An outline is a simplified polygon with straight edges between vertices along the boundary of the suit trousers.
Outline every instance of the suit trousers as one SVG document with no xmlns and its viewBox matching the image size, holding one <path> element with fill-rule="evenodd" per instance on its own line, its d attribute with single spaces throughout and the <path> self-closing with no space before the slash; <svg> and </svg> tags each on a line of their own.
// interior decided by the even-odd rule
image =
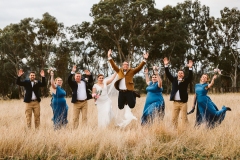
<svg viewBox="0 0 240 160">
<path fill-rule="evenodd" d="M 74 129 L 78 128 L 79 124 L 79 117 L 81 111 L 82 118 L 82 122 L 85 126 L 87 122 L 87 114 L 88 104 L 87 100 L 83 102 L 81 102 L 79 101 L 73 104 L 73 127 Z"/>
<path fill-rule="evenodd" d="M 25 114 L 27 122 L 27 127 L 30 128 L 31 128 L 31 124 L 32 114 L 33 111 L 34 117 L 35 127 L 36 129 L 39 128 L 40 124 L 40 103 L 37 101 L 31 101 L 30 103 L 26 103 L 25 110 Z"/>
<path fill-rule="evenodd" d="M 187 113 L 187 103 L 179 102 L 173 102 L 172 118 L 172 123 L 175 129 L 178 127 L 178 120 L 180 111 L 181 111 L 182 127 L 184 127 L 185 128 L 188 122 Z"/>
<path fill-rule="evenodd" d="M 136 103 L 136 97 L 133 91 L 119 91 L 118 100 L 118 105 L 119 109 L 123 109 L 126 104 L 131 108 L 134 108 Z"/>
</svg>

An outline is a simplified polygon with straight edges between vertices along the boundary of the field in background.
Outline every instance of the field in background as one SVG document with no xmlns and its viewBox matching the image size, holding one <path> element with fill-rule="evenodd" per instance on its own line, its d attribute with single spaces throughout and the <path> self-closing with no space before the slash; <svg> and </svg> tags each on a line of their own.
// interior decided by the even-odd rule
<svg viewBox="0 0 240 160">
<path fill-rule="evenodd" d="M 223 104 L 232 108 L 232 112 L 227 112 L 225 119 L 221 125 L 212 130 L 208 130 L 203 126 L 198 129 L 194 128 L 195 113 L 189 115 L 189 127 L 184 131 L 180 128 L 176 131 L 171 126 L 171 116 L 172 102 L 169 101 L 169 95 L 164 95 L 166 106 L 164 121 L 156 122 L 147 128 L 140 125 L 140 120 L 145 100 L 145 96 L 137 100 L 136 107 L 131 111 L 139 119 L 136 121 L 132 121 L 130 125 L 123 129 L 116 127 L 112 124 L 107 129 L 97 129 L 97 110 L 92 100 L 89 101 L 88 120 L 88 126 L 82 128 L 81 123 L 77 130 L 72 130 L 72 105 L 69 98 L 67 100 L 69 107 L 68 118 L 69 122 L 67 127 L 58 131 L 54 131 L 51 119 L 52 117 L 52 111 L 49 105 L 51 98 L 43 98 L 41 104 L 41 126 L 39 130 L 27 130 L 24 111 L 25 105 L 21 100 L 0 101 L 0 159 L 161 159 L 236 159 L 240 158 L 240 112 L 239 108 L 240 100 L 240 93 L 234 94 L 211 94 L 210 96 L 220 110 Z M 188 110 L 190 110 L 192 102 L 193 96 L 189 95 Z"/>
</svg>

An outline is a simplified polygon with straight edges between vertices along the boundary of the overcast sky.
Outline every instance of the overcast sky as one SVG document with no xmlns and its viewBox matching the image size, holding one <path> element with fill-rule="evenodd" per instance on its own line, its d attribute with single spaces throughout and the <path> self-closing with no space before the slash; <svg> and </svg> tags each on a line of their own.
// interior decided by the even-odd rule
<svg viewBox="0 0 240 160">
<path fill-rule="evenodd" d="M 51 15 L 57 18 L 58 22 L 62 22 L 66 26 L 70 26 L 75 24 L 79 24 L 83 21 L 92 21 L 91 17 L 89 16 L 90 10 L 93 4 L 99 3 L 99 0 L 0 0 L 0 28 L 3 28 L 8 25 L 12 23 L 19 23 L 23 19 L 28 17 L 39 18 L 41 19 L 43 14 L 47 12 Z M 201 5 L 206 5 L 210 7 L 210 15 L 216 17 L 220 17 L 220 11 L 225 7 L 233 8 L 234 7 L 240 7 L 240 0 L 201 0 Z M 162 9 L 164 6 L 169 5 L 175 6 L 178 2 L 184 2 L 184 0 L 155 0 L 156 4 L 156 8 Z"/>
</svg>

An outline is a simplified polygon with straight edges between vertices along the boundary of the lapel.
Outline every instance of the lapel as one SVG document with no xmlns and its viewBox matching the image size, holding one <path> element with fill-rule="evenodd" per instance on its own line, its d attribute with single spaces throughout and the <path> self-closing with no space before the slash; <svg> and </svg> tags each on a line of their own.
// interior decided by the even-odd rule
<svg viewBox="0 0 240 160">
<path fill-rule="evenodd" d="M 32 83 L 29 79 L 29 82 L 30 88 L 33 88 L 34 84 L 32 87 Z"/>
</svg>

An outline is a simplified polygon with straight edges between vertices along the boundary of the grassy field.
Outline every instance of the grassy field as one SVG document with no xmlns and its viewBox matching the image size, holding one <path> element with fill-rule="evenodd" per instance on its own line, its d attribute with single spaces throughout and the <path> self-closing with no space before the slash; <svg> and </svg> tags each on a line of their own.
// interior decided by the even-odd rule
<svg viewBox="0 0 240 160">
<path fill-rule="evenodd" d="M 166 106 L 164 121 L 156 122 L 147 128 L 140 125 L 140 120 L 145 100 L 145 96 L 137 100 L 136 107 L 131 111 L 139 119 L 132 121 L 130 125 L 123 129 L 116 127 L 112 124 L 107 129 L 98 129 L 97 124 L 97 110 L 92 100 L 89 101 L 88 120 L 88 126 L 82 128 L 81 123 L 77 130 L 72 130 L 72 105 L 67 98 L 69 109 L 68 118 L 69 122 L 67 127 L 58 131 L 54 131 L 51 119 L 52 117 L 52 111 L 49 105 L 51 98 L 43 98 L 41 105 L 41 126 L 39 130 L 30 129 L 26 129 L 26 123 L 24 111 L 25 103 L 20 100 L 0 101 L 0 159 L 240 159 L 240 129 L 239 125 L 240 111 L 239 107 L 240 97 L 240 93 L 234 94 L 224 94 L 210 95 L 211 99 L 215 102 L 219 109 L 224 105 L 232 108 L 232 112 L 227 112 L 225 119 L 221 125 L 211 130 L 209 130 L 202 126 L 198 129 L 194 128 L 195 113 L 189 115 L 189 127 L 185 130 L 180 129 L 174 130 L 171 126 L 171 116 L 172 102 L 169 101 L 169 95 L 164 95 Z M 190 94 L 188 105 L 189 111 L 191 107 L 193 96 Z"/>
</svg>

